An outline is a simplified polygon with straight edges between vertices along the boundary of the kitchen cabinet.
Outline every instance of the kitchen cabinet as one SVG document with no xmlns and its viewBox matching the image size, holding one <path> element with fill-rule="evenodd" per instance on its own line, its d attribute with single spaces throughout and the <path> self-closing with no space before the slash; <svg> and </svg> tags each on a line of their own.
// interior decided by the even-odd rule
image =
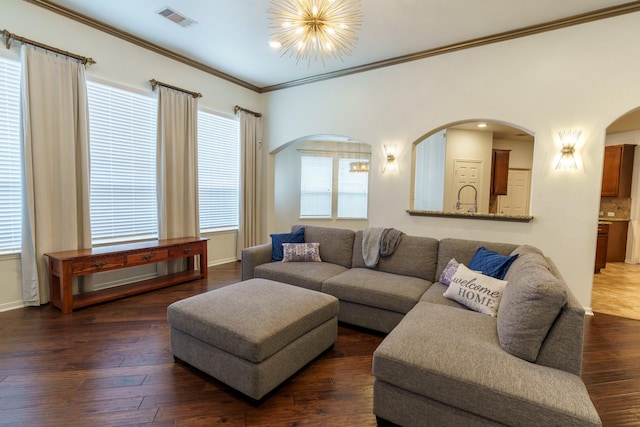
<svg viewBox="0 0 640 427">
<path fill-rule="evenodd" d="M 595 273 L 599 273 L 601 269 L 606 267 L 607 255 L 608 244 L 609 224 L 598 224 L 597 239 L 596 253 L 595 264 Z"/>
<path fill-rule="evenodd" d="M 601 194 L 602 197 L 613 197 L 626 198 L 631 197 L 631 186 L 632 180 L 635 145 L 621 145 L 609 146 L 605 147 L 603 174 Z"/>
<path fill-rule="evenodd" d="M 609 226 L 607 254 L 606 258 L 607 262 L 625 262 L 628 228 L 629 221 L 613 221 Z"/>
<path fill-rule="evenodd" d="M 493 149 L 492 152 L 491 177 L 491 195 L 506 195 L 508 187 L 509 159 L 510 150 Z"/>
</svg>

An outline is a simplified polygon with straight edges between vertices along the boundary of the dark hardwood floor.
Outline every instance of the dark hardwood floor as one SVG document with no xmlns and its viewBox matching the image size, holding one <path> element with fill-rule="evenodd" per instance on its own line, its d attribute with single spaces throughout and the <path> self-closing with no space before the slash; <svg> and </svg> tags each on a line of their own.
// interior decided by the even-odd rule
<svg viewBox="0 0 640 427">
<path fill-rule="evenodd" d="M 336 346 L 294 376 L 257 407 L 224 385 L 189 367 L 175 363 L 168 349 L 168 326 L 166 322 L 166 307 L 174 301 L 238 281 L 240 276 L 240 263 L 231 263 L 210 268 L 208 281 L 197 281 L 83 309 L 65 316 L 51 306 L 27 308 L 0 313 L 0 426 L 207 426 L 219 424 L 233 426 L 375 426 L 376 420 L 372 413 L 371 354 L 384 337 L 380 334 L 341 325 Z M 603 314 L 587 318 L 583 377 L 605 426 L 640 426 L 640 322 Z"/>
</svg>

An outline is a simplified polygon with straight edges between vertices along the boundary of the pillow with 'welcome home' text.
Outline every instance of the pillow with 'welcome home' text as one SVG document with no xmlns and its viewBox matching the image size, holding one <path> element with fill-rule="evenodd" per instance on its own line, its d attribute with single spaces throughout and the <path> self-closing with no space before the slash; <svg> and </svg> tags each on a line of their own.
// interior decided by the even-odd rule
<svg viewBox="0 0 640 427">
<path fill-rule="evenodd" d="M 507 282 L 472 271 L 463 264 L 459 264 L 457 270 L 451 279 L 449 286 L 442 296 L 456 301 L 475 311 L 496 317 L 501 298 Z"/>
</svg>

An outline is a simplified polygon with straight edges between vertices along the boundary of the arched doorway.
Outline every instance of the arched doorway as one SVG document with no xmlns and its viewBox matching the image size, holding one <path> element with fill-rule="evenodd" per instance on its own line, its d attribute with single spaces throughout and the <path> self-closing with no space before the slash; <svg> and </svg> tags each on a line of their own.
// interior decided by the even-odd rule
<svg viewBox="0 0 640 427">
<path fill-rule="evenodd" d="M 625 114 L 612 123 L 607 129 L 605 143 L 605 161 L 599 214 L 597 255 L 592 296 L 592 311 L 627 317 L 640 320 L 640 128 L 640 107 Z"/>
</svg>

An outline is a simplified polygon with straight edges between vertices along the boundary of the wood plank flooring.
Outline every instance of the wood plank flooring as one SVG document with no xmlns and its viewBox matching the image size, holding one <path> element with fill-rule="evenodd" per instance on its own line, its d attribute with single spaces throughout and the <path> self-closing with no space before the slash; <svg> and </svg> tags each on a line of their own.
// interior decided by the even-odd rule
<svg viewBox="0 0 640 427">
<path fill-rule="evenodd" d="M 605 313 L 638 320 L 640 320 L 640 265 L 634 264 L 628 264 L 621 262 L 607 262 L 606 268 L 602 269 L 600 273 L 594 275 L 594 279 L 592 295 L 592 309 L 594 312 Z"/>
<path fill-rule="evenodd" d="M 372 413 L 372 386 L 371 363 L 373 351 L 383 339 L 383 335 L 341 325 L 336 346 L 297 374 L 260 405 L 255 406 L 229 388 L 196 370 L 174 362 L 168 350 L 168 326 L 166 322 L 166 306 L 177 300 L 238 281 L 240 277 L 240 263 L 231 263 L 209 269 L 209 278 L 83 309 L 67 315 L 50 306 L 27 308 L 0 313 L 0 426 L 208 426 L 215 425 L 240 426 L 375 426 L 376 420 Z M 640 426 L 640 322 L 598 313 L 586 321 L 584 379 L 605 426 Z"/>
</svg>

